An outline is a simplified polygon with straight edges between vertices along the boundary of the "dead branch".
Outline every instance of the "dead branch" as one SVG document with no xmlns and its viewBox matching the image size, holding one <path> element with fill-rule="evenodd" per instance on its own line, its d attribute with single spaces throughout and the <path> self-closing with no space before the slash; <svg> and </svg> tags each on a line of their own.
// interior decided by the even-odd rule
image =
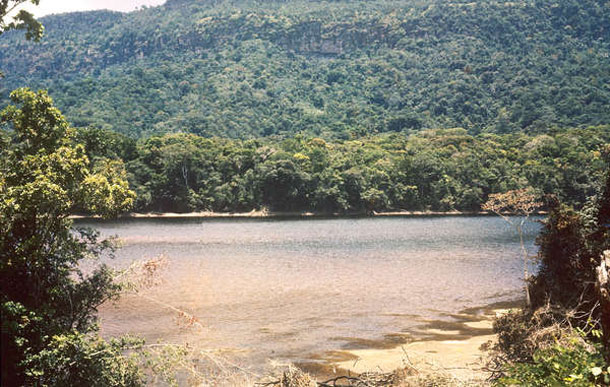
<svg viewBox="0 0 610 387">
<path fill-rule="evenodd" d="M 602 329 L 604 348 L 605 346 L 606 361 L 610 361 L 610 354 L 607 353 L 610 349 L 610 280 L 608 270 L 610 266 L 610 250 L 603 253 L 600 264 L 596 269 L 597 279 L 596 283 L 601 309 L 600 317 Z"/>
</svg>

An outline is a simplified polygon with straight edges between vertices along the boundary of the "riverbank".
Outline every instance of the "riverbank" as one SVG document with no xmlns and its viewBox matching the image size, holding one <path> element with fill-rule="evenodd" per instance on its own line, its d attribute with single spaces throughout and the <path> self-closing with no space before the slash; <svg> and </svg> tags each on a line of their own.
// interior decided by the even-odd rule
<svg viewBox="0 0 610 387">
<path fill-rule="evenodd" d="M 119 219 L 185 219 L 189 218 L 216 219 L 255 219 L 276 218 L 280 219 L 285 218 L 328 218 L 371 217 L 433 217 L 450 216 L 454 217 L 465 216 L 495 216 L 496 214 L 485 211 L 405 211 L 373 212 L 369 213 L 365 212 L 334 213 L 326 212 L 276 212 L 264 210 L 255 210 L 248 212 L 209 212 L 169 213 L 130 213 L 119 215 Z M 79 215 L 72 215 L 70 219 L 99 219 L 99 216 Z M 535 215 L 547 215 L 546 211 L 540 211 Z M 514 215 L 507 212 L 505 215 Z"/>
<path fill-rule="evenodd" d="M 406 383 L 403 385 L 418 385 L 417 380 L 423 380 L 431 377 L 440 378 L 446 383 L 453 385 L 479 386 L 488 384 L 489 373 L 484 370 L 488 359 L 487 348 L 496 341 L 497 337 L 493 332 L 493 323 L 496 318 L 511 309 L 520 305 L 516 302 L 496 304 L 485 308 L 467 310 L 452 316 L 453 321 L 429 321 L 410 335 L 405 344 L 388 348 L 374 348 L 347 350 L 331 353 L 329 359 L 330 369 L 334 369 L 339 375 L 360 375 L 370 373 L 408 374 L 401 377 L 412 380 L 415 384 Z"/>
</svg>

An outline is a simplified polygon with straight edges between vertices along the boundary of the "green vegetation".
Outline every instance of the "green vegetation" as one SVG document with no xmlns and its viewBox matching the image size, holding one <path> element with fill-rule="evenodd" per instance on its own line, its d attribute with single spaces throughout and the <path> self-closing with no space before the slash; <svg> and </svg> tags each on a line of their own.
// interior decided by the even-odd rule
<svg viewBox="0 0 610 387">
<path fill-rule="evenodd" d="M 532 363 L 518 363 L 509 367 L 507 371 L 507 376 L 500 379 L 496 384 L 500 386 L 558 386 L 562 385 L 587 386 L 610 385 L 610 372 L 606 368 L 601 344 L 597 343 L 587 345 L 581 338 L 575 337 L 570 340 L 553 346 L 547 349 L 540 349 L 534 353 Z"/>
<path fill-rule="evenodd" d="M 12 104 L 0 112 L 0 384 L 7 387 L 28 385 L 45 386 L 141 386 L 145 379 L 135 354 L 127 356 L 124 350 L 140 348 L 142 341 L 128 338 L 105 341 L 97 334 L 96 315 L 97 307 L 107 300 L 117 297 L 121 285 L 115 283 L 112 270 L 104 265 L 89 265 L 85 270 L 81 261 L 113 253 L 113 244 L 109 241 L 100 241 L 96 232 L 89 229 L 74 229 L 68 216 L 76 210 L 83 210 L 104 216 L 110 216 L 126 210 L 133 204 L 134 193 L 128 189 L 123 166 L 119 161 L 99 158 L 95 166 L 91 164 L 82 145 L 75 143 L 75 133 L 45 92 L 34 93 L 28 89 L 19 89 L 10 94 Z M 43 26 L 28 12 L 20 11 L 11 18 L 6 16 L 27 0 L 0 0 L 0 35 L 9 30 L 26 30 L 26 39 L 40 40 Z"/>
<path fill-rule="evenodd" d="M 23 4 L 30 3 L 37 5 L 39 4 L 39 0 L 0 0 L 0 35 L 11 30 L 25 30 L 25 36 L 27 40 L 33 40 L 37 42 L 42 38 L 44 29 L 41 23 L 36 20 L 31 13 L 24 10 L 16 11 L 12 17 L 7 17 L 8 14 L 19 9 L 19 6 Z"/>
<path fill-rule="evenodd" d="M 259 1 L 211 2 L 199 0 L 170 0 L 166 5 L 130 13 L 90 12 L 44 17 L 47 34 L 41 45 L 22 41 L 17 34 L 6 34 L 0 40 L 0 66 L 10 75 L 0 86 L 0 99 L 20 85 L 47 89 L 74 126 L 110 129 L 134 137 L 172 132 L 246 139 L 276 134 L 291 136 L 297 133 L 329 139 L 344 139 L 385 132 L 409 132 L 427 129 L 462 127 L 472 134 L 483 132 L 509 133 L 524 129 L 541 133 L 553 127 L 577 127 L 610 123 L 610 75 L 610 4 L 604 0 L 511 1 L 479 0 L 471 2 L 437 0 L 433 1 Z"/>
<path fill-rule="evenodd" d="M 75 143 L 74 133 L 45 92 L 34 93 L 24 88 L 11 93 L 13 103 L 0 113 L 0 253 L 1 381 L 2 386 L 41 385 L 86 385 L 97 386 L 120 385 L 138 385 L 143 378 L 138 367 L 121 353 L 129 344 L 128 340 L 106 342 L 97 337 L 96 314 L 98 305 L 117 296 L 121 287 L 113 281 L 113 272 L 107 266 L 91 264 L 86 270 L 80 263 L 86 258 L 90 260 L 113 251 L 110 241 L 99 241 L 94 230 L 74 229 L 68 217 L 77 208 L 107 217 L 127 209 L 133 204 L 134 193 L 128 190 L 122 165 L 117 161 L 100 160 L 94 165 L 90 164 L 83 146 Z"/>
<path fill-rule="evenodd" d="M 25 30 L 25 36 L 27 40 L 39 41 L 43 34 L 44 29 L 41 23 L 36 20 L 31 13 L 24 10 L 14 13 L 11 17 L 7 17 L 8 14 L 14 12 L 21 5 L 30 2 L 37 5 L 40 0 L 0 0 L 0 35 L 6 32 L 14 30 Z M 1 79 L 4 75 L 0 70 L 0 77 Z"/>
<path fill-rule="evenodd" d="M 595 191 L 605 169 L 601 151 L 604 144 L 610 142 L 610 126 L 560 130 L 542 135 L 508 134 L 504 135 L 488 134 L 472 136 L 462 129 L 424 131 L 416 135 L 389 134 L 344 141 L 327 142 L 321 139 L 301 136 L 283 140 L 264 139 L 243 141 L 216 138 L 208 139 L 189 134 L 173 134 L 136 141 L 112 132 L 87 129 L 79 131 L 78 138 L 86 147 L 90 158 L 102 157 L 119 159 L 125 162 L 131 187 L 137 192 L 135 211 L 200 211 L 237 212 L 265 208 L 278 211 L 307 211 L 347 213 L 395 210 L 478 211 L 490 194 L 530 186 L 540 195 L 553 193 L 563 200 L 580 207 Z"/>
<path fill-rule="evenodd" d="M 610 169 L 609 167 L 602 195 L 595 196 L 580 212 L 561 204 L 553 197 L 549 198 L 550 215 L 544 222 L 544 227 L 538 239 L 540 267 L 538 272 L 529 282 L 532 299 L 532 304 L 521 311 L 515 311 L 497 319 L 494 328 L 498 334 L 497 361 L 501 366 L 497 371 L 502 376 L 495 382 L 499 385 L 564 385 L 593 386 L 610 384 L 610 368 L 608 362 L 610 351 L 609 333 L 607 300 L 601 290 L 608 284 L 599 282 L 599 273 L 608 269 L 602 256 L 610 248 Z"/>
<path fill-rule="evenodd" d="M 112 253 L 114 247 L 91 230 L 74 228 L 69 216 L 77 212 L 110 217 L 133 208 L 138 211 L 247 211 L 266 208 L 277 212 L 364 213 L 393 210 L 478 211 L 492 194 L 528 187 L 546 200 L 550 215 L 538 240 L 540 271 L 528 281 L 531 306 L 497 320 L 500 385 L 610 384 L 610 331 L 597 304 L 604 301 L 594 287 L 604 250 L 610 247 L 610 176 L 602 196 L 598 184 L 607 168 L 603 155 L 610 140 L 610 3 L 605 0 L 447 1 L 383 1 L 208 2 L 197 0 L 170 0 L 163 6 L 131 13 L 89 12 L 45 17 L 48 38 L 38 45 L 23 40 L 18 30 L 25 30 L 27 40 L 39 41 L 44 29 L 27 11 L 5 21 L 8 11 L 26 0 L 0 0 L 0 68 L 11 76 L 0 84 L 0 98 L 9 106 L 0 112 L 0 241 L 1 385 L 140 385 L 146 382 L 140 340 L 127 338 L 105 341 L 98 336 L 96 307 L 117 297 L 122 288 L 111 269 L 94 259 Z M 21 85 L 48 88 L 77 130 L 71 128 L 45 91 L 10 90 Z M 157 369 L 171 379 L 168 364 Z M 85 268 L 82 263 L 85 258 L 94 260 Z"/>
<path fill-rule="evenodd" d="M 19 10 L 23 5 L 30 3 L 35 5 L 39 5 L 39 0 L 0 0 L 0 36 L 9 31 L 21 30 L 25 30 L 25 36 L 27 40 L 31 40 L 38 42 L 42 37 L 44 32 L 44 28 L 40 22 L 29 12 L 24 10 Z M 0 78 L 4 78 L 4 74 L 0 72 Z"/>
</svg>

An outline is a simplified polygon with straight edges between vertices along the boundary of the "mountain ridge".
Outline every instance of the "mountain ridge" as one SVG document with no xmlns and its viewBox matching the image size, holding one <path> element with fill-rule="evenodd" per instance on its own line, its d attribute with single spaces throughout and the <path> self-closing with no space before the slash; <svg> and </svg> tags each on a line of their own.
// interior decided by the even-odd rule
<svg viewBox="0 0 610 387">
<path fill-rule="evenodd" d="M 0 66 L 8 75 L 0 84 L 0 98 L 6 98 L 11 89 L 22 85 L 48 89 L 60 108 L 76 126 L 92 126 L 115 130 L 135 137 L 182 131 L 208 136 L 243 138 L 301 133 L 342 138 L 381 132 L 463 127 L 472 133 L 484 132 L 543 131 L 550 127 L 597 125 L 610 122 L 610 45 L 610 3 L 592 0 L 531 1 L 515 2 L 489 1 L 466 2 L 372 1 L 212 2 L 192 0 L 172 0 L 163 5 L 124 14 L 106 10 L 44 17 L 47 35 L 39 45 L 22 41 L 17 34 L 0 37 Z"/>
</svg>

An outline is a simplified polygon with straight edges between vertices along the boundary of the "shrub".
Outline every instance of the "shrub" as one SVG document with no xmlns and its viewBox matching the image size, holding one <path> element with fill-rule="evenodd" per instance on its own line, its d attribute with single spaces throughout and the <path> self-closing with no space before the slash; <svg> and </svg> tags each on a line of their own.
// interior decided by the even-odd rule
<svg viewBox="0 0 610 387">
<path fill-rule="evenodd" d="M 592 386 L 610 383 L 610 367 L 606 369 L 600 343 L 592 344 L 585 341 L 579 335 L 575 335 L 567 342 L 563 342 L 546 349 L 541 349 L 534 352 L 532 363 L 517 363 L 508 367 L 504 376 L 494 383 L 499 386 L 548 386 L 570 385 L 579 386 Z"/>
</svg>

